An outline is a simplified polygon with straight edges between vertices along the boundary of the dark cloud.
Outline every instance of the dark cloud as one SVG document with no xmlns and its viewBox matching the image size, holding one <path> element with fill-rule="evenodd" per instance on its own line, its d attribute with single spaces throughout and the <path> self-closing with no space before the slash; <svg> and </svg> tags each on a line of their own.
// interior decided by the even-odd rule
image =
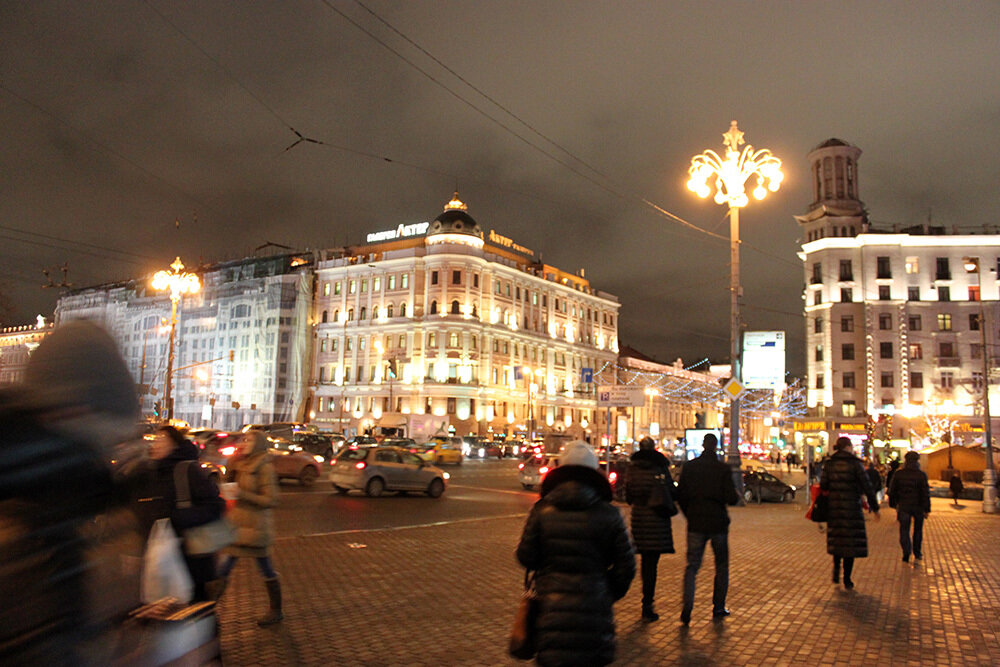
<svg viewBox="0 0 1000 667">
<path fill-rule="evenodd" d="M 795 256 L 799 233 L 792 216 L 803 212 L 811 199 L 805 155 L 833 135 L 861 147 L 860 190 L 874 220 L 905 225 L 926 220 L 960 228 L 992 223 L 998 204 L 1000 89 L 997 4 L 896 3 L 560 2 L 553 0 L 466 2 L 365 0 L 369 8 L 518 117 L 512 119 L 354 2 L 70 2 L 0 3 L 0 296 L 11 304 L 1 323 L 19 324 L 52 309 L 58 290 L 41 288 L 41 268 L 70 264 L 70 279 L 78 285 L 143 274 L 181 255 L 188 262 L 238 257 L 266 241 L 311 247 L 361 241 L 367 231 L 433 218 L 457 185 L 475 218 L 568 270 L 583 269 L 598 288 L 620 296 L 622 340 L 662 360 L 728 357 L 728 243 L 680 227 L 640 202 L 642 196 L 705 229 L 729 235 L 722 208 L 696 199 L 683 187 L 691 155 L 720 145 L 729 121 L 736 117 L 751 144 L 772 149 L 784 161 L 787 178 L 780 192 L 742 212 L 745 319 L 751 329 L 787 329 L 792 370 L 802 370 L 801 269 Z M 298 143 L 292 129 L 324 144 Z M 393 54 L 350 21 L 399 52 Z"/>
</svg>

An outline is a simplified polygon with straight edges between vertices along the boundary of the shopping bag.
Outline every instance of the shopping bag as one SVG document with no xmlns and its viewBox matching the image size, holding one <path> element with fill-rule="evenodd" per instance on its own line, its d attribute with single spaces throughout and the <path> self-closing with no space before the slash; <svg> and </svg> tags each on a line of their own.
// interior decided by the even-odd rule
<svg viewBox="0 0 1000 667">
<path fill-rule="evenodd" d="M 509 640 L 509 653 L 512 657 L 523 660 L 528 660 L 534 657 L 537 649 L 536 644 L 536 627 L 539 605 L 539 601 L 534 585 L 534 577 L 525 572 L 525 589 L 519 604 Z"/>
<path fill-rule="evenodd" d="M 159 519 L 153 526 L 147 543 L 143 561 L 143 570 L 140 586 L 140 600 L 147 604 L 166 598 L 172 598 L 182 603 L 190 602 L 193 595 L 193 582 L 184 560 L 181 548 L 181 540 L 174 531 L 169 519 Z"/>
<path fill-rule="evenodd" d="M 156 603 L 145 605 L 131 612 L 126 620 L 119 629 L 117 646 L 110 667 L 123 667 L 137 665 L 148 667 L 221 664 L 221 654 L 215 605 L 212 601 L 183 605 L 162 600 Z"/>
</svg>

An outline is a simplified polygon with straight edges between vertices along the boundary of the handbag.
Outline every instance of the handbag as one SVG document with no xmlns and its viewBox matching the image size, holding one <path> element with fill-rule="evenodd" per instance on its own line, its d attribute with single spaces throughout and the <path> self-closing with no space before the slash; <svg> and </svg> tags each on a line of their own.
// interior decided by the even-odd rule
<svg viewBox="0 0 1000 667">
<path fill-rule="evenodd" d="M 183 533 L 185 552 L 190 555 L 204 555 L 214 553 L 233 543 L 236 537 L 236 527 L 223 516 L 218 519 L 202 525 L 186 529 Z M 174 467 L 174 478 L 176 494 L 176 507 L 184 509 L 189 508 L 191 504 L 189 481 L 187 470 L 192 461 L 183 461 Z"/>
<path fill-rule="evenodd" d="M 526 571 L 525 576 L 524 590 L 515 617 L 509 641 L 509 653 L 512 657 L 522 660 L 529 660 L 535 656 L 537 649 L 537 620 L 540 602 L 535 587 L 535 577 L 533 572 Z"/>
<path fill-rule="evenodd" d="M 829 511 L 829 492 L 821 491 L 817 496 L 806 515 L 812 522 L 820 523 L 828 521 Z"/>
<path fill-rule="evenodd" d="M 156 521 L 151 530 L 143 559 L 143 570 L 140 585 L 140 597 L 143 602 L 150 603 L 166 598 L 172 598 L 183 603 L 189 602 L 193 595 L 193 582 L 181 552 L 180 539 L 174 531 L 169 519 L 164 518 Z"/>
<path fill-rule="evenodd" d="M 667 487 L 666 475 L 659 473 L 654 478 L 654 484 L 647 499 L 646 506 L 652 509 L 660 518 L 669 518 L 678 514 L 678 509 L 673 499 L 673 495 Z"/>
</svg>

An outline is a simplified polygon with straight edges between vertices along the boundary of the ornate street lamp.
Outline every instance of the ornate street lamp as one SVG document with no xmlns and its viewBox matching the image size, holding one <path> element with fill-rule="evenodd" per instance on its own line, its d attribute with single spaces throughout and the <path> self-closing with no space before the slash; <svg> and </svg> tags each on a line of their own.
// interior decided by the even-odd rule
<svg viewBox="0 0 1000 667">
<path fill-rule="evenodd" d="M 153 289 L 160 291 L 169 290 L 172 309 L 170 323 L 168 362 L 167 366 L 164 397 L 167 421 L 171 420 L 174 416 L 172 392 L 172 385 L 175 350 L 175 333 L 177 321 L 177 308 L 180 300 L 184 294 L 193 294 L 199 291 L 201 286 L 198 277 L 192 273 L 183 273 L 184 266 L 178 256 L 170 266 L 171 272 L 159 271 L 153 276 L 152 285 Z"/>
<path fill-rule="evenodd" d="M 982 356 L 982 397 L 984 421 L 984 438 L 983 443 L 985 458 L 985 467 L 983 479 L 983 500 L 982 511 L 986 513 L 994 513 L 996 509 L 997 494 L 996 487 L 996 476 L 994 467 L 992 438 L 991 417 L 989 401 L 989 379 L 990 375 L 989 352 L 987 345 L 987 327 L 983 302 L 981 275 L 981 265 L 978 257 L 964 257 L 963 262 L 966 273 L 976 273 L 979 290 L 979 327 L 981 334 Z"/>
<path fill-rule="evenodd" d="M 741 290 L 739 271 L 739 209 L 750 203 L 744 186 L 751 177 L 756 177 L 756 187 L 751 191 L 757 200 L 763 199 L 769 191 L 777 191 L 783 178 L 780 161 L 768 149 L 756 150 L 748 144 L 742 149 L 744 133 L 739 130 L 734 119 L 728 132 L 723 134 L 726 157 L 721 157 L 714 151 L 708 150 L 692 159 L 687 187 L 701 198 L 706 198 L 715 189 L 714 201 L 728 206 L 731 237 L 731 277 L 730 282 L 731 302 L 731 358 L 732 378 L 741 380 L 740 356 L 741 350 L 739 300 Z M 738 488 L 742 487 L 742 477 L 739 473 L 740 462 L 739 441 L 739 399 L 731 399 L 730 404 L 730 439 L 727 461 L 733 467 Z"/>
</svg>

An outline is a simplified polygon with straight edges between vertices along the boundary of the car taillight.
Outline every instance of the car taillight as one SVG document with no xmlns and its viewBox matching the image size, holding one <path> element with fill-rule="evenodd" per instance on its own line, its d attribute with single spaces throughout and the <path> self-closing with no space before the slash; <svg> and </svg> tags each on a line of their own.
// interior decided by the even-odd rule
<svg viewBox="0 0 1000 667">
<path fill-rule="evenodd" d="M 234 446 L 227 446 L 219 449 L 219 453 L 223 456 L 227 457 L 231 456 L 236 453 L 237 448 Z"/>
<path fill-rule="evenodd" d="M 524 463 L 520 463 L 518 467 L 520 471 L 521 470 L 525 467 L 525 465 Z"/>
<path fill-rule="evenodd" d="M 362 461 L 359 462 L 355 464 L 355 468 L 359 470 L 363 470 L 366 466 L 366 462 Z"/>
<path fill-rule="evenodd" d="M 216 434 L 217 439 L 218 438 L 224 438 L 229 437 L 229 434 L 224 432 L 220 432 Z"/>
<path fill-rule="evenodd" d="M 333 466 L 337 464 L 337 459 L 333 458 L 331 458 L 329 462 L 331 466 Z"/>
<path fill-rule="evenodd" d="M 543 466 L 539 468 L 539 474 L 545 475 L 549 470 L 549 467 L 547 466 Z"/>
<path fill-rule="evenodd" d="M 610 483 L 613 484 L 616 482 L 618 476 L 616 472 L 612 471 L 611 473 L 610 471 L 608 478 Z"/>
</svg>

